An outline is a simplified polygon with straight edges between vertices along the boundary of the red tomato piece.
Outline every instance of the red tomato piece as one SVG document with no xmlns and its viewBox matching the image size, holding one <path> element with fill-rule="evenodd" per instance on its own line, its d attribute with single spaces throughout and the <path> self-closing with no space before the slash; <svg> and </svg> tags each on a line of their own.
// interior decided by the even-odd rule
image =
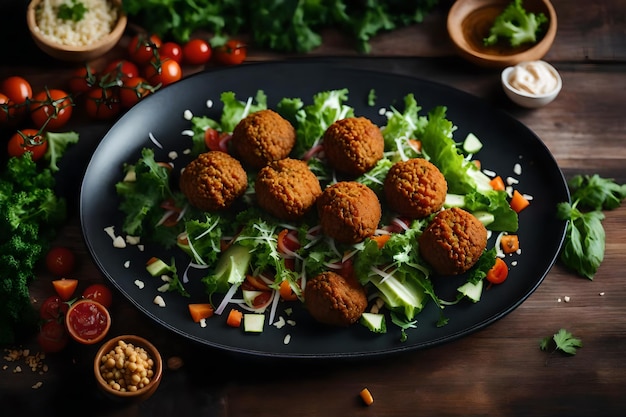
<svg viewBox="0 0 626 417">
<path fill-rule="evenodd" d="M 120 80 L 126 78 L 130 78 L 139 76 L 139 70 L 136 64 L 128 60 L 122 59 L 118 59 L 108 64 L 102 72 L 103 77 L 109 77 L 104 81 Z"/>
<path fill-rule="evenodd" d="M 125 79 L 119 93 L 121 104 L 123 108 L 128 109 L 132 107 L 136 104 L 143 98 L 155 90 L 149 82 L 145 78 L 137 76 L 138 77 L 129 78 Z"/>
<path fill-rule="evenodd" d="M 205 64 L 210 60 L 212 53 L 212 49 L 208 42 L 202 39 L 192 39 L 186 43 L 183 47 L 183 56 L 185 64 L 194 65 L 201 65 Z"/>
<path fill-rule="evenodd" d="M 145 68 L 145 76 L 153 86 L 166 86 L 178 81 L 182 78 L 182 70 L 179 64 L 175 61 L 168 58 L 161 60 L 154 60 Z"/>
<path fill-rule="evenodd" d="M 505 261 L 501 258 L 496 258 L 495 264 L 488 272 L 486 278 L 490 283 L 495 284 L 500 284 L 506 280 L 508 276 L 508 267 Z"/>
<path fill-rule="evenodd" d="M 87 64 L 86 65 L 75 69 L 69 81 L 69 90 L 74 94 L 80 94 L 88 92 L 92 87 L 96 85 L 97 81 L 97 74 L 96 70 Z"/>
<path fill-rule="evenodd" d="M 98 302 L 107 308 L 111 307 L 112 301 L 112 293 L 110 289 L 105 285 L 96 283 L 89 286 L 84 290 L 82 294 L 83 298 L 90 299 L 94 301 Z"/>
<path fill-rule="evenodd" d="M 40 318 L 44 320 L 57 320 L 63 317 L 69 309 L 69 305 L 62 300 L 58 295 L 49 296 L 41 305 L 39 310 L 40 314 Z"/>
<path fill-rule="evenodd" d="M 178 44 L 174 42 L 164 42 L 159 49 L 159 53 L 161 58 L 168 58 L 173 60 L 180 64 L 183 60 L 183 48 Z"/>
<path fill-rule="evenodd" d="M 44 128 L 47 130 L 56 130 L 62 128 L 70 119 L 72 114 L 73 102 L 71 98 L 65 91 L 57 89 L 50 89 L 39 92 L 33 97 L 30 105 L 31 119 L 37 128 Z"/>
<path fill-rule="evenodd" d="M 0 125 L 1 125 L 13 120 L 15 117 L 15 113 L 16 111 L 14 103 L 4 94 L 0 93 Z"/>
<path fill-rule="evenodd" d="M 66 329 L 64 328 L 63 324 L 55 320 L 50 320 L 43 324 L 37 337 L 37 341 L 42 350 L 49 353 L 59 352 L 65 348 L 69 341 Z"/>
<path fill-rule="evenodd" d="M 18 76 L 10 76 L 3 80 L 2 84 L 0 86 L 0 91 L 8 97 L 15 105 L 19 106 L 20 111 L 26 111 L 24 106 L 28 99 L 32 97 L 33 93 L 32 88 L 29 82 L 23 78 Z"/>
<path fill-rule="evenodd" d="M 109 120 L 117 116 L 121 112 L 120 99 L 111 89 L 96 87 L 88 92 L 85 103 L 85 108 L 89 117 L 99 120 Z"/>
<path fill-rule="evenodd" d="M 75 263 L 75 255 L 71 250 L 65 247 L 58 246 L 50 249 L 46 256 L 46 266 L 49 272 L 58 277 L 69 275 L 73 271 Z"/>
<path fill-rule="evenodd" d="M 134 36 L 129 43 L 128 48 L 128 53 L 131 60 L 138 65 L 145 65 L 158 54 L 158 49 L 162 43 L 160 38 L 157 34 L 148 35 L 144 33 L 141 33 Z"/>
<path fill-rule="evenodd" d="M 8 154 L 12 157 L 19 157 L 23 155 L 27 152 L 30 152 L 34 161 L 41 159 L 46 153 L 48 146 L 47 142 L 40 133 L 39 130 L 33 129 L 25 129 L 16 132 L 9 140 L 7 147 Z"/>
<path fill-rule="evenodd" d="M 239 65 L 246 59 L 247 55 L 247 49 L 246 45 L 241 42 L 237 40 L 231 39 L 221 46 L 215 49 L 214 54 L 215 60 L 219 63 L 223 65 Z"/>
</svg>

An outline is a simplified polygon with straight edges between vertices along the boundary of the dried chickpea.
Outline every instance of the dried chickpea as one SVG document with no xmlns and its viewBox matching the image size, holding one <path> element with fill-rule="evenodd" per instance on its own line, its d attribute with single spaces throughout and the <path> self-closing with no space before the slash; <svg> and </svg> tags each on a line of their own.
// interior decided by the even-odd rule
<svg viewBox="0 0 626 417">
<path fill-rule="evenodd" d="M 143 388 L 149 384 L 154 374 L 154 361 L 143 348 L 123 341 L 119 341 L 117 346 L 108 353 L 103 356 L 100 367 L 100 373 L 110 387 L 115 390 L 124 392 L 126 391 L 133 392 Z"/>
</svg>

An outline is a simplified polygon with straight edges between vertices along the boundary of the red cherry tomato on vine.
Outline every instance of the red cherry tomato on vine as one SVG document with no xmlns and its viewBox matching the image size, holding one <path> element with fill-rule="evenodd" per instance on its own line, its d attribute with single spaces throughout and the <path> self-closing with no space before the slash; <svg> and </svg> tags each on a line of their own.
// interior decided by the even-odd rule
<svg viewBox="0 0 626 417">
<path fill-rule="evenodd" d="M 128 46 L 128 53 L 131 61 L 140 66 L 148 63 L 151 59 L 155 57 L 158 50 L 162 43 L 160 37 L 155 34 L 149 35 L 141 33 L 134 36 L 131 40 Z"/>
<path fill-rule="evenodd" d="M 144 97 L 149 94 L 154 90 L 151 84 L 143 77 L 134 77 L 125 79 L 122 86 L 119 91 L 120 101 L 123 108 L 128 109 L 132 107 L 140 101 Z"/>
<path fill-rule="evenodd" d="M 85 108 L 87 113 L 90 118 L 100 120 L 109 120 L 117 116 L 121 111 L 119 98 L 111 89 L 96 87 L 88 92 L 85 103 Z"/>
<path fill-rule="evenodd" d="M 48 146 L 47 142 L 40 133 L 39 130 L 33 129 L 23 129 L 16 132 L 9 140 L 7 147 L 8 154 L 12 157 L 20 157 L 27 152 L 30 152 L 34 161 L 41 159 L 46 153 Z"/>
<path fill-rule="evenodd" d="M 40 318 L 44 320 L 57 320 L 63 317 L 68 310 L 70 306 L 65 302 L 57 295 L 52 295 L 43 301 L 40 307 Z"/>
<path fill-rule="evenodd" d="M 105 68 L 102 72 L 103 76 L 108 76 L 108 79 L 105 81 L 110 81 L 120 79 L 135 77 L 139 76 L 139 70 L 136 64 L 128 60 L 123 59 L 119 59 L 111 62 Z"/>
<path fill-rule="evenodd" d="M 161 59 L 168 58 L 173 60 L 180 64 L 183 60 L 183 48 L 178 44 L 174 42 L 167 42 L 163 44 L 159 47 L 159 52 Z"/>
<path fill-rule="evenodd" d="M 0 93 L 0 125 L 7 123 L 15 118 L 15 107 L 12 101 L 4 94 Z"/>
<path fill-rule="evenodd" d="M 182 78 L 182 70 L 179 64 L 175 61 L 168 58 L 161 60 L 155 60 L 148 65 L 145 70 L 145 76 L 152 85 L 157 86 L 157 85 L 166 86 L 178 81 Z"/>
<path fill-rule="evenodd" d="M 33 93 L 32 88 L 29 82 L 23 78 L 18 76 L 11 76 L 4 79 L 0 87 L 0 91 L 8 97 L 13 102 L 18 105 L 23 104 L 27 99 L 31 98 Z"/>
<path fill-rule="evenodd" d="M 52 353 L 61 351 L 65 348 L 69 341 L 67 332 L 63 324 L 55 320 L 51 320 L 43 324 L 37 337 L 37 341 L 41 349 L 45 352 Z"/>
<path fill-rule="evenodd" d="M 91 299 L 103 305 L 104 307 L 109 308 L 112 303 L 112 293 L 109 288 L 102 284 L 92 284 L 85 289 L 82 295 L 84 299 L 85 298 Z"/>
<path fill-rule="evenodd" d="M 73 271 L 75 264 L 75 255 L 69 248 L 58 246 L 50 249 L 46 256 L 46 267 L 49 272 L 54 275 L 60 277 L 68 275 Z"/>
<path fill-rule="evenodd" d="M 202 39 L 192 39 L 186 43 L 183 47 L 183 54 L 184 62 L 191 65 L 202 65 L 207 63 L 211 57 L 212 53 L 212 49 L 208 42 Z"/>
<path fill-rule="evenodd" d="M 73 103 L 71 98 L 65 91 L 57 89 L 50 89 L 38 93 L 33 97 L 30 105 L 31 119 L 37 128 L 41 128 L 45 127 L 46 130 L 56 130 L 61 128 L 71 119 Z"/>
<path fill-rule="evenodd" d="M 97 74 L 96 70 L 88 65 L 87 65 L 74 69 L 71 77 L 69 81 L 69 89 L 72 93 L 77 94 L 85 93 L 91 89 L 97 82 Z"/>
<path fill-rule="evenodd" d="M 247 53 L 247 49 L 246 45 L 239 41 L 231 39 L 226 44 L 219 47 L 215 49 L 214 54 L 215 60 L 219 63 L 225 65 L 237 65 L 242 63 L 246 59 Z"/>
</svg>

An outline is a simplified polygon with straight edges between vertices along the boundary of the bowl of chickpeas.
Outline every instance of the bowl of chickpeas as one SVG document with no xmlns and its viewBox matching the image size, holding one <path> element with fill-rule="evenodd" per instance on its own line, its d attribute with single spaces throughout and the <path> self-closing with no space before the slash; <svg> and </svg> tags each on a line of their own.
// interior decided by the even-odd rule
<svg viewBox="0 0 626 417">
<path fill-rule="evenodd" d="M 94 359 L 94 372 L 98 387 L 106 396 L 117 399 L 132 401 L 142 401 L 148 399 L 157 389 L 161 381 L 163 364 L 162 358 L 157 348 L 145 338 L 135 335 L 122 335 L 111 339 L 102 344 Z"/>
</svg>

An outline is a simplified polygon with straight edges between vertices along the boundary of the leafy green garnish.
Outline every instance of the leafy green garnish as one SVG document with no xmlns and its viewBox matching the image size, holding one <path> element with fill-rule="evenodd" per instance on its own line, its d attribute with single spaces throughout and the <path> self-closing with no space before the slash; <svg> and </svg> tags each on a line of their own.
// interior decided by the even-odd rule
<svg viewBox="0 0 626 417">
<path fill-rule="evenodd" d="M 540 342 L 540 349 L 544 351 L 552 350 L 552 352 L 561 351 L 570 355 L 575 355 L 578 348 L 582 347 L 582 343 L 581 339 L 573 337 L 573 334 L 562 328 L 552 336 L 545 337 Z"/>
<path fill-rule="evenodd" d="M 542 13 L 537 14 L 528 12 L 523 8 L 522 0 L 513 0 L 495 20 L 490 29 L 489 37 L 484 38 L 484 45 L 492 45 L 496 44 L 499 38 L 508 39 L 511 46 L 515 47 L 525 43 L 535 43 L 537 40 L 537 36 L 542 30 L 544 24 L 548 22 L 548 18 Z"/>
<path fill-rule="evenodd" d="M 57 17 L 62 20 L 70 20 L 74 22 L 78 22 L 83 19 L 85 14 L 88 10 L 86 6 L 81 2 L 77 0 L 72 0 L 69 4 L 65 3 L 60 5 L 57 13 Z"/>
<path fill-rule="evenodd" d="M 611 210 L 617 208 L 626 197 L 626 184 L 618 185 L 613 180 L 603 178 L 597 175 L 576 175 L 568 183 L 572 197 L 572 203 L 564 202 L 559 203 L 557 207 L 557 218 L 568 221 L 564 245 L 560 254 L 561 261 L 581 275 L 592 280 L 604 258 L 605 246 L 605 232 L 602 222 L 605 216 L 602 210 Z"/>
</svg>

